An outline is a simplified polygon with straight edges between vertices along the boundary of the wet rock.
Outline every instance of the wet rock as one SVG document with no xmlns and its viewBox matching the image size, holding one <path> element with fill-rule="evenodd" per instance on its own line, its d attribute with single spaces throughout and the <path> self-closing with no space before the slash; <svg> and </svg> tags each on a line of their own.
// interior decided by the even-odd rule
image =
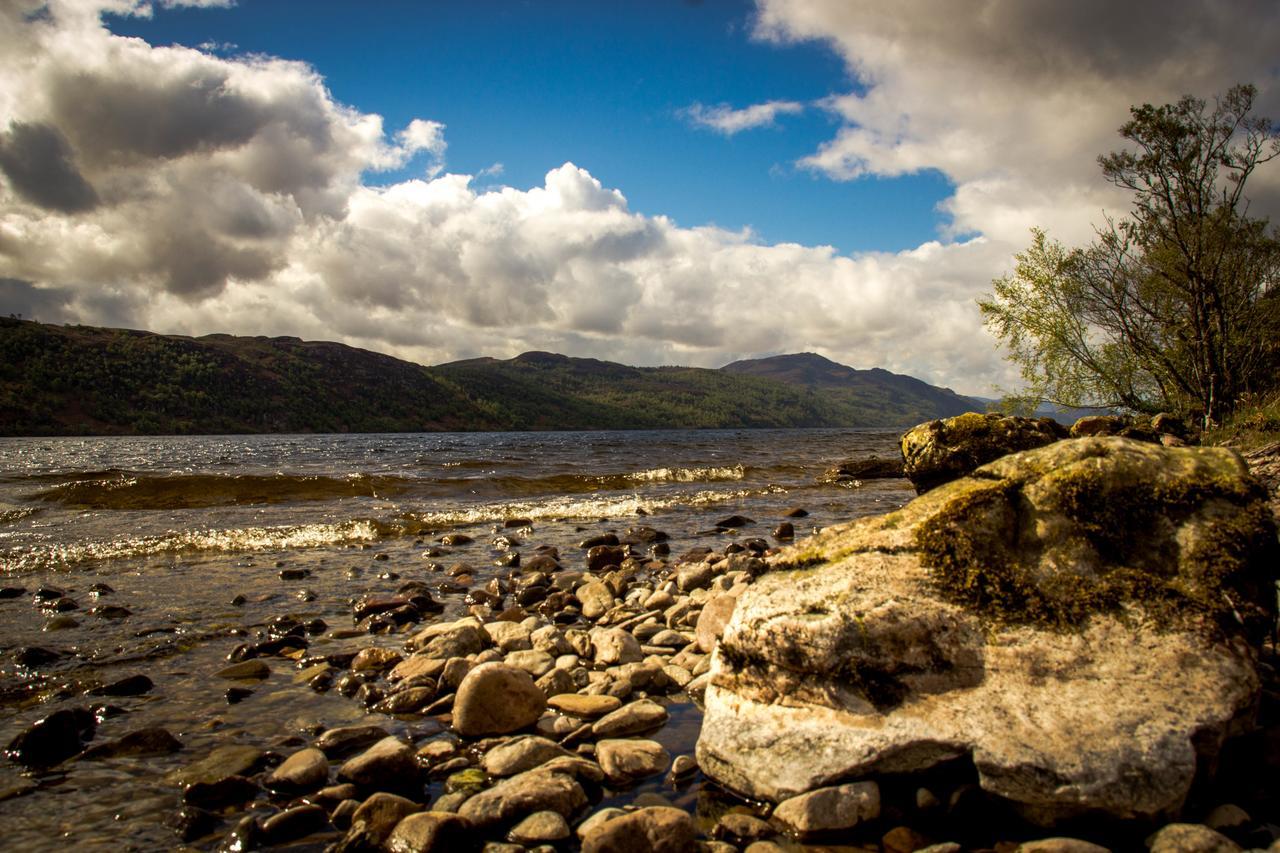
<svg viewBox="0 0 1280 853">
<path fill-rule="evenodd" d="M 254 691 L 250 689 L 242 687 L 231 687 L 226 690 L 224 694 L 224 698 L 227 704 L 236 704 L 253 695 Z"/>
<path fill-rule="evenodd" d="M 131 732 L 118 739 L 102 743 L 86 749 L 81 755 L 81 760 L 93 760 L 129 756 L 136 757 L 166 755 L 181 750 L 183 744 L 167 730 L 159 727 L 150 727 Z"/>
<path fill-rule="evenodd" d="M 914 853 L 929 846 L 930 842 L 926 837 L 908 826 L 897 826 L 890 830 L 881 837 L 881 846 L 883 853 Z M 1077 853 L 1103 853 L 1103 851 L 1097 850 L 1086 851 L 1082 850 Z M 1070 853 L 1066 849 L 1058 853 Z M 1044 853 L 1051 853 L 1047 849 Z"/>
<path fill-rule="evenodd" d="M 467 849 L 472 843 L 471 822 L 456 814 L 440 811 L 426 811 L 408 815 L 399 822 L 386 840 L 385 846 L 388 853 L 429 853 L 434 850 L 440 853 Z"/>
<path fill-rule="evenodd" d="M 589 719 L 599 717 L 616 710 L 622 706 L 622 701 L 615 697 L 604 695 L 592 695 L 572 693 L 565 693 L 552 696 L 548 701 L 549 706 L 570 715 Z"/>
<path fill-rule="evenodd" d="M 183 802 L 205 809 L 219 810 L 229 806 L 242 804 L 254 800 L 260 791 L 259 786 L 248 778 L 238 775 L 231 775 L 211 782 L 201 781 L 188 785 L 183 792 Z"/>
<path fill-rule="evenodd" d="M 224 839 L 218 849 L 228 851 L 248 851 L 257 849 L 268 840 L 265 836 L 263 829 L 254 815 L 247 815 L 241 818 Z"/>
<path fill-rule="evenodd" d="M 773 813 L 773 819 L 790 831 L 803 835 L 820 832 L 849 829 L 863 822 L 876 819 L 880 812 L 880 795 L 878 785 L 874 782 L 860 782 L 818 789 L 784 800 L 778 804 Z"/>
<path fill-rule="evenodd" d="M 311 804 L 304 804 L 286 810 L 276 814 L 265 820 L 262 825 L 262 833 L 270 844 L 280 844 L 302 838 L 329 827 L 328 813 L 320 806 Z"/>
<path fill-rule="evenodd" d="M 189 842 L 210 834 L 215 831 L 220 823 L 220 819 L 209 811 L 192 805 L 185 805 L 176 812 L 166 823 L 172 827 L 182 841 Z"/>
<path fill-rule="evenodd" d="M 96 720 L 89 710 L 81 708 L 59 710 L 37 721 L 10 741 L 5 752 L 13 760 L 26 766 L 41 767 L 54 765 L 80 752 L 84 742 L 92 738 L 96 728 Z"/>
<path fill-rule="evenodd" d="M 169 774 L 168 779 L 184 787 L 198 783 L 217 783 L 231 776 L 248 776 L 253 774 L 262 762 L 266 754 L 263 750 L 252 746 L 231 744 L 215 748 L 207 756 Z"/>
<path fill-rule="evenodd" d="M 117 620 L 124 619 L 132 615 L 132 611 L 127 608 L 116 605 L 105 605 L 92 608 L 88 611 L 89 615 L 105 619 Z"/>
<path fill-rule="evenodd" d="M 360 650 L 351 663 L 351 669 L 356 672 L 367 673 L 380 673 L 393 667 L 403 660 L 403 656 L 395 650 L 378 647 L 371 647 Z"/>
<path fill-rule="evenodd" d="M 138 674 L 123 678 L 90 692 L 94 695 L 118 697 L 142 695 L 153 690 L 154 684 L 150 678 L 144 675 Z"/>
<path fill-rule="evenodd" d="M 1241 848 L 1234 842 L 1225 836 L 1203 825 L 1180 823 L 1174 823 L 1165 826 L 1147 840 L 1149 853 L 1238 853 Z"/>
<path fill-rule="evenodd" d="M 569 837 L 571 833 L 570 827 L 564 817 L 555 811 L 538 811 L 520 821 L 508 834 L 508 840 L 516 844 L 528 845 L 551 844 Z"/>
<path fill-rule="evenodd" d="M 829 469 L 819 478 L 819 482 L 840 484 L 863 480 L 899 478 L 904 477 L 904 464 L 901 458 L 887 458 L 872 456 L 867 458 L 846 460 Z"/>
<path fill-rule="evenodd" d="M 456 731 L 466 737 L 509 733 L 532 725 L 546 708 L 546 698 L 527 672 L 501 663 L 493 662 L 479 665 L 468 673 L 459 686 L 453 707 L 453 725 Z"/>
<path fill-rule="evenodd" d="M 693 756 L 687 755 L 680 755 L 675 758 L 672 764 L 669 774 L 670 779 L 677 782 L 685 781 L 689 779 L 697 772 L 698 768 L 696 760 Z"/>
<path fill-rule="evenodd" d="M 695 848 L 698 833 L 692 817 L 681 809 L 659 806 L 644 808 L 603 822 L 593 827 L 583 838 L 582 853 L 639 853 L 644 850 L 653 853 L 684 853 Z"/>
<path fill-rule="evenodd" d="M 756 524 L 754 520 L 740 515 L 732 515 L 714 522 L 714 527 L 721 529 L 736 529 Z"/>
<path fill-rule="evenodd" d="M 220 678 L 238 680 L 260 680 L 269 677 L 271 673 L 270 666 L 260 659 L 252 659 L 233 664 L 218 671 L 215 675 Z"/>
<path fill-rule="evenodd" d="M 912 428 L 901 437 L 900 445 L 904 459 L 904 474 L 921 494 L 944 483 L 967 475 L 980 466 L 1012 453 L 1044 446 L 1066 437 L 1066 429 L 1049 418 L 1033 419 L 995 414 L 969 413 L 951 418 L 931 421 Z"/>
<path fill-rule="evenodd" d="M 659 728 L 667 722 L 669 715 L 663 706 L 649 699 L 641 699 L 621 707 L 596 721 L 590 729 L 595 738 L 620 738 L 652 731 Z"/>
<path fill-rule="evenodd" d="M 381 850 L 399 824 L 407 817 L 421 810 L 421 806 L 409 799 L 385 792 L 377 792 L 368 797 L 352 814 L 349 829 L 341 841 L 335 846 L 333 853 L 362 853 Z"/>
<path fill-rule="evenodd" d="M 795 539 L 795 532 L 794 525 L 789 522 L 783 522 L 775 527 L 772 534 L 774 538 L 780 541 L 789 541 Z"/>
<path fill-rule="evenodd" d="M 469 544 L 474 542 L 474 538 L 468 535 L 460 533 L 451 533 L 440 537 L 439 542 L 447 546 L 457 546 Z"/>
<path fill-rule="evenodd" d="M 18 598 L 25 594 L 27 590 L 22 587 L 6 586 L 0 588 L 0 600 Z"/>
<path fill-rule="evenodd" d="M 485 755 L 482 761 L 483 768 L 490 775 L 496 777 L 507 777 L 533 769 L 555 758 L 564 756 L 573 757 L 572 753 L 550 740 L 536 735 L 528 735 L 515 738 L 490 750 Z"/>
<path fill-rule="evenodd" d="M 549 810 L 566 817 L 571 816 L 588 802 L 585 793 L 576 780 L 567 775 L 536 769 L 514 776 L 469 798 L 459 809 L 458 814 L 478 827 L 485 827 L 513 822 L 535 812 Z"/>
<path fill-rule="evenodd" d="M 1024 817 L 1045 825 L 1090 808 L 1126 817 L 1158 815 L 1180 806 L 1201 762 L 1210 761 L 1225 738 L 1248 727 L 1260 685 L 1245 644 L 1268 629 L 1274 608 L 1275 534 L 1264 492 L 1232 452 L 1215 448 L 1167 448 L 1120 438 L 1073 439 L 1002 458 L 963 479 L 936 488 L 897 512 L 835 528 L 774 559 L 774 568 L 810 567 L 764 575 L 742 594 L 715 657 L 698 748 L 699 764 L 709 776 L 748 796 L 779 801 L 835 779 L 915 771 L 964 755 L 972 755 L 982 789 L 1017 804 Z"/>
<path fill-rule="evenodd" d="M 429 657 L 443 658 L 462 657 L 481 652 L 489 643 L 488 636 L 473 619 L 465 619 L 455 622 L 432 625 L 415 635 L 408 644 L 411 650 L 416 650 Z"/>
<path fill-rule="evenodd" d="M 658 530 L 650 526 L 641 525 L 629 528 L 619 540 L 620 544 L 646 545 L 668 541 L 669 537 L 667 533 Z"/>
<path fill-rule="evenodd" d="M 620 566 L 625 560 L 627 556 L 626 549 L 622 547 L 603 545 L 599 545 L 589 549 L 587 553 L 587 568 L 590 573 L 600 573 L 611 567 Z"/>
<path fill-rule="evenodd" d="M 365 751 L 347 760 L 338 770 L 338 778 L 368 788 L 376 787 L 386 790 L 406 790 L 417 785 L 418 770 L 412 747 L 395 737 L 385 737 Z"/>
<path fill-rule="evenodd" d="M 617 535 L 613 533 L 604 533 L 585 539 L 579 543 L 579 548 L 584 549 L 589 549 L 600 546 L 615 546 L 619 545 L 619 539 Z"/>
<path fill-rule="evenodd" d="M 31 647 L 21 647 L 13 652 L 13 660 L 19 666 L 29 669 L 35 669 L 56 662 L 63 657 L 62 653 L 43 647 L 33 646 Z"/>
<path fill-rule="evenodd" d="M 659 743 L 649 740 L 625 739 L 602 739 L 596 745 L 596 757 L 608 780 L 613 785 L 625 785 L 642 778 L 663 773 L 670 765 L 670 755 Z"/>
<path fill-rule="evenodd" d="M 311 572 L 307 569 L 291 568 L 293 569 L 283 569 L 279 571 L 279 576 L 281 580 L 290 581 L 301 580 L 310 576 Z"/>
<path fill-rule="evenodd" d="M 639 643 L 633 635 L 620 628 L 597 629 L 591 630 L 590 639 L 595 662 L 606 665 L 615 665 L 641 661 L 645 657 Z"/>
<path fill-rule="evenodd" d="M 322 787 L 328 782 L 329 772 L 329 763 L 323 751 L 313 747 L 295 752 L 267 776 L 265 783 L 270 789 L 292 793 L 301 793 L 315 790 Z"/>
<path fill-rule="evenodd" d="M 404 715 L 421 713 L 432 704 L 436 694 L 435 688 L 423 686 L 407 688 L 390 694 L 373 705 L 371 710 L 390 715 Z"/>
<path fill-rule="evenodd" d="M 730 812 L 721 816 L 712 830 L 713 837 L 739 845 L 746 845 L 753 841 L 774 836 L 778 832 L 766 821 L 752 815 L 735 812 Z"/>
<path fill-rule="evenodd" d="M 799 507 L 795 507 L 787 509 L 783 513 L 783 517 L 796 518 L 807 517 L 809 514 L 807 510 Z"/>
</svg>

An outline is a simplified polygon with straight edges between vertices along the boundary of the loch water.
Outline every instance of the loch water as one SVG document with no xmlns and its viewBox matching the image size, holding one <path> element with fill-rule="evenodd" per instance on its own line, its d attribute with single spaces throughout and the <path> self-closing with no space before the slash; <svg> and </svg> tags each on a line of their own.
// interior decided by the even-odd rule
<svg viewBox="0 0 1280 853">
<path fill-rule="evenodd" d="M 0 745 L 55 709 L 101 703 L 92 688 L 140 672 L 156 684 L 146 695 L 109 699 L 122 712 L 101 722 L 94 743 L 148 726 L 164 726 L 182 742 L 182 750 L 161 757 L 73 760 L 40 772 L 0 760 L 0 819 L 8 849 L 172 849 L 179 841 L 166 822 L 179 809 L 180 791 L 166 775 L 224 744 L 248 744 L 289 754 L 320 728 L 371 721 L 421 741 L 437 733 L 430 723 L 375 715 L 336 693 L 316 693 L 280 662 L 243 702 L 227 703 L 227 682 L 214 677 L 234 648 L 279 615 L 322 620 L 332 629 L 352 629 L 351 600 L 364 594 L 391 595 L 406 581 L 447 582 L 438 565 L 465 562 L 474 567 L 472 588 L 514 571 L 496 564 L 506 548 L 557 547 L 567 571 L 586 568 L 582 539 L 643 524 L 667 533 L 672 557 L 699 546 L 720 550 L 732 541 L 769 535 L 791 507 L 809 512 L 794 520 L 797 540 L 828 525 L 895 509 L 914 495 L 905 479 L 838 484 L 820 482 L 822 473 L 843 459 L 896 454 L 897 433 L 857 430 L 704 431 L 42 438 L 0 438 L 0 586 L 25 590 L 0 602 Z M 667 700 L 672 721 L 656 736 L 674 756 L 692 753 L 701 717 L 695 704 L 678 695 Z M 700 777 L 676 790 L 659 778 L 608 796 L 618 804 L 655 794 L 696 813 L 704 785 Z M 401 649 L 404 635 L 342 636 L 312 636 L 310 653 L 340 652 L 375 644 Z M 57 615 L 39 607 L 33 595 L 42 587 L 57 589 L 77 606 Z M 467 615 L 463 592 L 432 593 L 446 607 L 439 621 Z M 474 539 L 430 560 L 424 553 L 451 531 Z M 35 646 L 55 653 L 51 662 L 22 666 L 18 652 Z M 733 514 L 754 522 L 725 532 L 715 522 Z M 192 846 L 212 850 L 220 836 L 209 836 Z M 499 535 L 518 540 L 514 546 L 493 542 Z"/>
</svg>

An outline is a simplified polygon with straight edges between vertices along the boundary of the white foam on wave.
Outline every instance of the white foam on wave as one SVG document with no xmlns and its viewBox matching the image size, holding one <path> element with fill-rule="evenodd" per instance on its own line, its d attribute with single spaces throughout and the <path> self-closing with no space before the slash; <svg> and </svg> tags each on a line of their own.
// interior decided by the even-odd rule
<svg viewBox="0 0 1280 853">
<path fill-rule="evenodd" d="M 677 482 L 681 483 L 741 480 L 746 477 L 745 467 L 740 464 L 732 466 L 695 467 L 691 468 L 675 467 L 663 467 L 627 474 L 625 479 L 637 482 Z"/>
<path fill-rule="evenodd" d="M 5 554 L 2 561 L 6 570 L 15 572 L 66 567 L 90 561 L 131 558 L 192 551 L 249 552 L 321 547 L 352 542 L 372 541 L 380 537 L 379 524 L 371 520 L 353 520 L 337 524 L 310 524 L 274 527 L 259 527 L 173 532 L 151 536 L 102 542 L 36 546 Z"/>
<path fill-rule="evenodd" d="M 651 514 L 680 507 L 705 506 L 742 499 L 772 491 L 772 487 L 764 490 L 706 490 L 689 495 L 667 498 L 642 497 L 638 494 L 598 497 L 581 497 L 567 496 L 538 501 L 521 501 L 489 503 L 461 509 L 411 514 L 411 518 L 429 526 L 460 526 L 485 523 L 512 518 L 546 519 L 586 519 L 633 516 L 641 510 Z"/>
</svg>

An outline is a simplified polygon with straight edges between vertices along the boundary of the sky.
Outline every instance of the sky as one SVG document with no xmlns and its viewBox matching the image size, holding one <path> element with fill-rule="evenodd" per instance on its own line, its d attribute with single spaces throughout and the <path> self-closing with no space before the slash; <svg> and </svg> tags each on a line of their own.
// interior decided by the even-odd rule
<svg viewBox="0 0 1280 853">
<path fill-rule="evenodd" d="M 1123 144 L 1116 131 L 1132 105 L 1213 96 L 1242 81 L 1259 86 L 1259 112 L 1280 118 L 1280 5 L 1271 0 L 755 0 L 474 0 L 470 2 L 286 0 L 0 0 L 0 312 L 39 319 L 193 334 L 287 335 L 344 342 L 428 364 L 538 349 L 641 365 L 719 366 L 736 359 L 810 350 L 858 368 L 884 367 L 967 393 L 991 395 L 1019 384 L 975 307 L 1039 226 L 1070 245 L 1086 242 L 1104 215 L 1124 215 L 1128 199 L 1102 179 L 1095 158 Z M 1253 213 L 1280 214 L 1280 168 L 1266 167 L 1252 179 Z"/>
</svg>

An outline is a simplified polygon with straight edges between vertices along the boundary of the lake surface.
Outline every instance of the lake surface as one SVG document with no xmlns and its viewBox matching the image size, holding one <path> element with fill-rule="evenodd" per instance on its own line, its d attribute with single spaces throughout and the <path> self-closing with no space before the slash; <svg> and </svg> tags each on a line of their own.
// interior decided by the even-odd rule
<svg viewBox="0 0 1280 853">
<path fill-rule="evenodd" d="M 0 439 L 0 585 L 26 590 L 0 604 L 0 744 L 53 710 L 102 702 L 85 691 L 127 675 L 146 673 L 157 687 L 144 696 L 109 700 L 125 713 L 102 722 L 94 744 L 145 726 L 166 726 L 184 745 L 171 757 L 75 761 L 36 774 L 4 761 L 0 786 L 0 822 L 13 849 L 51 849 L 71 843 L 129 849 L 170 848 L 178 842 L 164 820 L 178 808 L 178 790 L 162 777 L 224 743 L 245 743 L 289 753 L 319 728 L 375 718 L 392 730 L 424 736 L 412 723 L 370 713 L 337 693 L 316 693 L 279 670 L 239 704 L 226 703 L 227 682 L 212 677 L 234 647 L 282 613 L 351 629 L 351 599 L 367 593 L 391 596 L 406 580 L 448 581 L 434 561 L 473 565 L 472 589 L 513 571 L 495 565 L 507 546 L 493 541 L 499 534 L 518 540 L 517 549 L 557 546 L 567 570 L 586 567 L 578 541 L 644 523 L 669 534 L 672 555 L 700 546 L 716 549 L 750 536 L 767 538 L 789 508 L 803 507 L 810 515 L 794 520 L 798 539 L 824 526 L 897 508 L 915 495 L 904 479 L 839 485 L 819 483 L 822 472 L 843 459 L 896 454 L 897 433 L 845 430 L 724 431 Z M 658 736 L 673 754 L 692 753 L 701 714 L 679 696 L 672 703 L 672 723 Z M 401 648 L 403 636 L 313 637 L 313 654 L 377 645 Z M 621 802 L 649 791 L 696 811 L 700 787 L 671 792 L 656 781 L 620 795 Z M 35 606 L 33 594 L 42 586 L 57 588 L 78 606 L 57 615 Z M 58 653 L 58 660 L 28 670 L 14 662 L 15 650 L 35 645 Z M 463 532 L 476 540 L 427 559 L 441 534 Z M 438 594 L 448 620 L 467 614 L 462 591 Z M 714 522 L 735 513 L 755 521 L 734 532 L 717 532 Z M 301 580 L 282 580 L 285 569 L 307 570 Z"/>
</svg>

